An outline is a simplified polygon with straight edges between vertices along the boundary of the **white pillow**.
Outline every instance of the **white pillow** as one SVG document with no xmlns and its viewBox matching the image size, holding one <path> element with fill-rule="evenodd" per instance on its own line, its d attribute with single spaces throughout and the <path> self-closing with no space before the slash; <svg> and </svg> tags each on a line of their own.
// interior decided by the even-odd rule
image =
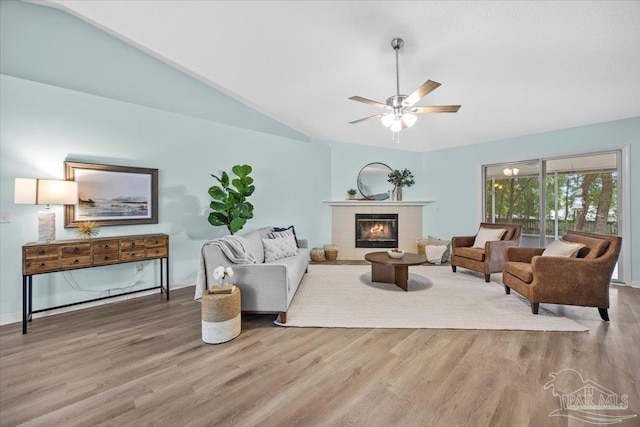
<svg viewBox="0 0 640 427">
<path fill-rule="evenodd" d="M 472 247 L 484 249 L 485 247 L 485 243 L 489 241 L 499 241 L 507 230 L 503 228 L 496 229 L 494 228 L 486 228 L 480 227 L 475 239 L 474 243 Z"/>
<path fill-rule="evenodd" d="M 578 252 L 586 245 L 578 243 L 571 243 L 560 239 L 561 240 L 556 240 L 551 243 L 547 247 L 541 255 L 542 256 L 563 257 L 570 258 L 574 258 L 578 256 Z"/>
<path fill-rule="evenodd" d="M 265 262 L 268 262 L 296 255 L 298 250 L 295 239 L 293 235 L 275 239 L 262 239 L 265 256 Z"/>
<path fill-rule="evenodd" d="M 441 245 L 426 245 L 425 250 L 428 263 L 435 263 L 440 264 L 442 260 L 444 253 L 448 250 L 447 246 Z"/>
</svg>

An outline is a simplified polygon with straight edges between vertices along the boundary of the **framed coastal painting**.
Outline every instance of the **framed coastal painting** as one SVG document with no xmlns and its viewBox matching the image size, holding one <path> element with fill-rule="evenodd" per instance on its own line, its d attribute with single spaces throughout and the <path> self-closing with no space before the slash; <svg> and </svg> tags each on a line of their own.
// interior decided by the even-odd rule
<svg viewBox="0 0 640 427">
<path fill-rule="evenodd" d="M 158 224 L 158 170 L 154 169 L 100 164 L 65 162 L 65 179 L 78 182 L 78 202 L 74 205 L 66 205 L 65 210 L 65 228 L 76 227 L 81 223 L 87 221 L 95 222 L 99 226 L 143 224 Z"/>
</svg>

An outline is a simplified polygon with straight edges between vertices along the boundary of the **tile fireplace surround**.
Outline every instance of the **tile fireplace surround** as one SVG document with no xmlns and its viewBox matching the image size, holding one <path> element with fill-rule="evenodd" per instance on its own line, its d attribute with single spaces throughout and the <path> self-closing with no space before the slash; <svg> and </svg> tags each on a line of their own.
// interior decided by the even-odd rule
<svg viewBox="0 0 640 427">
<path fill-rule="evenodd" d="M 417 253 L 417 239 L 423 237 L 422 220 L 423 206 L 433 202 L 429 201 L 355 201 L 327 201 L 323 202 L 332 207 L 332 243 L 338 246 L 338 260 L 363 260 L 366 253 L 387 249 L 355 248 L 355 213 L 376 214 L 382 214 L 387 213 L 398 214 L 398 247 L 404 251 Z"/>
</svg>

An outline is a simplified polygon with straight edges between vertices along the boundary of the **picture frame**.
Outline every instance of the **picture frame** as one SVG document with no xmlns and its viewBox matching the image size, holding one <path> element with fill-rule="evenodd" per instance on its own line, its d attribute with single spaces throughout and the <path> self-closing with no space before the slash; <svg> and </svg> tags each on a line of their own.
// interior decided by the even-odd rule
<svg viewBox="0 0 640 427">
<path fill-rule="evenodd" d="M 65 206 L 64 228 L 78 227 L 81 222 L 90 221 L 99 226 L 158 224 L 158 169 L 100 164 L 65 162 L 65 179 L 78 182 L 78 204 Z"/>
</svg>

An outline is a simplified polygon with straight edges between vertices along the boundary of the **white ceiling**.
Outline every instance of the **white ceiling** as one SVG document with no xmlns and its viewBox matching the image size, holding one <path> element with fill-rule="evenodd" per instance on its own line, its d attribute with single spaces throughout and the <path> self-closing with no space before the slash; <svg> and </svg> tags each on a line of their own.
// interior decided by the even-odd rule
<svg viewBox="0 0 640 427">
<path fill-rule="evenodd" d="M 196 1 L 140 0 L 118 1 L 53 0 L 38 3 L 60 8 L 97 26 L 312 138 L 422 151 L 452 147 L 631 117 L 640 116 L 640 1 L 495 1 Z M 391 140 L 391 132 L 375 120 L 352 125 L 347 122 L 380 112 L 377 108 L 347 99 L 354 94 L 382 102 L 395 93 L 395 56 L 389 42 L 395 37 L 402 37 L 406 43 L 400 53 L 400 92 L 409 94 L 428 78 L 443 84 L 416 105 L 462 104 L 459 113 L 420 115 L 415 126 L 402 132 L 399 145 Z"/>
</svg>

